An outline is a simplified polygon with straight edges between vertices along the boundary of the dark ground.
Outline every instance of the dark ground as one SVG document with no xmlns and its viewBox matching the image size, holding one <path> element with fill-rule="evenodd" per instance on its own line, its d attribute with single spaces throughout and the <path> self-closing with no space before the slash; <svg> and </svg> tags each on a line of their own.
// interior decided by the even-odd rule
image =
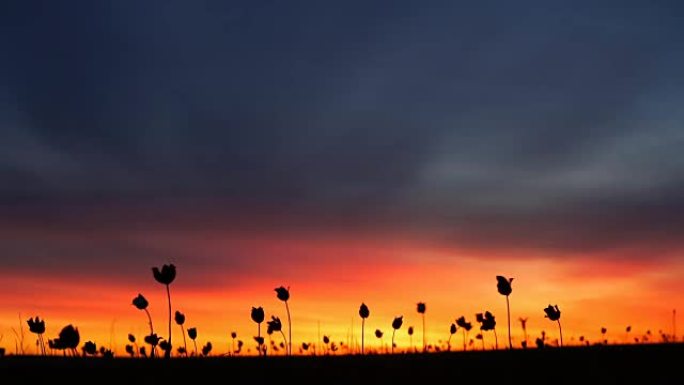
<svg viewBox="0 0 684 385">
<path fill-rule="evenodd" d="M 413 384 L 502 383 L 522 384 L 537 383 L 551 385 L 572 383 L 603 384 L 641 383 L 646 384 L 683 384 L 684 343 L 661 345 L 599 346 L 577 348 L 480 352 L 376 356 L 301 357 L 176 359 L 170 361 L 158 360 L 42 357 L 0 357 L 0 383 L 45 384 L 172 384 L 277 384 L 386 384 L 409 383 Z"/>
</svg>

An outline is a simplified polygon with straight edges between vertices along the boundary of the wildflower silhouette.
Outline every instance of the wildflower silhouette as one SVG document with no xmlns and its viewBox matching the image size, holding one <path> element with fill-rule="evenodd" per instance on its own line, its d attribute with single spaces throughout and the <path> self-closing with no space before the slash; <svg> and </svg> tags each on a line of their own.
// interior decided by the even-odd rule
<svg viewBox="0 0 684 385">
<path fill-rule="evenodd" d="M 261 336 L 261 331 L 260 327 L 265 318 L 264 311 L 262 307 L 257 307 L 259 308 L 252 307 L 251 314 L 251 318 L 254 322 L 258 324 L 258 335 L 256 339 L 258 343 L 259 354 L 261 355 L 262 351 L 263 338 Z"/>
<path fill-rule="evenodd" d="M 170 284 L 175 280 L 176 274 L 176 269 L 175 265 L 171 264 L 167 265 L 166 264 L 162 266 L 161 271 L 159 268 L 155 267 L 152 268 L 153 275 L 156 281 L 166 286 L 167 297 L 168 301 L 168 342 L 169 346 L 172 346 L 171 313 L 172 313 L 171 307 Z M 165 351 L 165 358 L 170 359 L 171 349 Z"/>
<path fill-rule="evenodd" d="M 165 340 L 161 340 L 159 343 L 159 345 L 160 349 L 164 352 L 165 356 L 168 354 L 170 356 L 172 349 L 171 343 L 170 345 L 169 342 Z"/>
<path fill-rule="evenodd" d="M 451 349 L 451 347 L 450 342 L 452 337 L 457 331 L 457 325 L 453 323 L 452 323 L 449 330 L 450 334 L 447 343 L 447 348 L 449 352 Z"/>
<path fill-rule="evenodd" d="M 187 358 L 187 346 L 185 332 L 184 327 L 185 319 L 185 315 L 179 311 L 175 311 L 175 321 L 181 328 L 183 339 L 184 345 L 183 350 Z"/>
<path fill-rule="evenodd" d="M 29 318 L 27 321 L 28 326 L 31 333 L 36 334 L 38 338 L 37 342 L 40 348 L 42 356 L 46 355 L 46 350 L 43 335 L 45 332 L 45 321 L 36 316 L 35 318 Z"/>
<path fill-rule="evenodd" d="M 125 350 L 127 354 L 129 354 L 132 359 L 135 355 L 135 350 L 133 345 L 127 344 L 125 346 Z"/>
<path fill-rule="evenodd" d="M 329 336 L 325 335 L 324 335 L 322 340 L 325 346 L 326 350 L 326 354 L 328 354 L 329 350 L 330 339 Z"/>
<path fill-rule="evenodd" d="M 410 350 L 414 350 L 413 345 L 413 340 L 412 340 L 414 332 L 414 328 L 413 326 L 409 326 L 407 331 L 410 338 Z"/>
<path fill-rule="evenodd" d="M 528 339 L 527 332 L 527 324 L 528 318 L 525 318 L 521 317 L 518 319 L 521 324 L 521 327 L 523 331 L 524 335 L 524 339 L 522 342 L 522 344 L 523 348 L 527 348 L 527 343 Z"/>
<path fill-rule="evenodd" d="M 280 318 L 273 315 L 271 321 L 267 321 L 267 332 L 270 336 L 273 332 L 280 332 L 285 343 L 286 345 L 288 342 L 282 330 L 282 324 Z"/>
<path fill-rule="evenodd" d="M 147 316 L 150 329 L 150 335 L 155 335 L 153 325 L 152 319 L 150 314 L 148 308 L 149 303 L 143 295 L 139 293 L 137 297 L 132 300 L 132 303 L 136 308 L 145 312 Z M 155 354 L 155 349 L 153 348 L 150 353 L 150 357 L 154 358 Z"/>
<path fill-rule="evenodd" d="M 395 342 L 395 334 L 398 329 L 400 329 L 403 323 L 403 316 L 398 316 L 400 317 L 395 317 L 392 323 L 393 332 L 392 335 L 392 345 L 391 350 L 393 354 L 394 352 Z"/>
<path fill-rule="evenodd" d="M 52 340 L 48 340 L 48 346 L 52 349 L 62 350 L 65 354 L 68 349 L 71 352 L 72 356 L 77 356 L 76 348 L 78 347 L 80 340 L 80 336 L 79 332 L 77 328 L 70 324 L 64 327 L 60 332 L 58 337 Z"/>
<path fill-rule="evenodd" d="M 418 302 L 420 303 L 417 303 L 417 311 L 422 317 L 423 346 L 423 353 L 424 351 L 425 353 L 427 344 L 426 343 L 426 339 L 425 320 L 426 304 L 422 302 Z"/>
<path fill-rule="evenodd" d="M 154 358 L 157 345 L 158 345 L 161 339 L 157 334 L 153 333 L 149 335 L 144 337 L 144 342 L 150 345 L 151 345 L 150 354 L 150 358 Z"/>
<path fill-rule="evenodd" d="M 207 342 L 203 348 L 202 349 L 202 355 L 205 357 L 209 356 L 209 355 L 213 348 L 213 346 L 211 342 Z"/>
<path fill-rule="evenodd" d="M 231 333 L 231 354 L 232 356 L 235 352 L 235 341 L 237 337 L 237 333 L 234 331 L 232 332 Z"/>
<path fill-rule="evenodd" d="M 370 313 L 369 308 L 364 304 L 366 303 L 362 303 L 360 306 L 359 310 L 359 314 L 362 319 L 362 336 L 361 353 L 364 354 L 365 331 L 365 320 L 369 317 Z"/>
<path fill-rule="evenodd" d="M 603 327 L 601 329 L 602 339 L 603 337 L 603 343 L 607 345 L 607 338 L 606 340 L 605 336 L 607 332 L 607 328 Z M 662 335 L 662 330 L 661 333 Z"/>
<path fill-rule="evenodd" d="M 500 294 L 506 297 L 507 309 L 508 331 L 509 349 L 512 349 L 511 329 L 510 312 L 510 306 L 509 297 L 512 292 L 512 288 L 511 283 L 512 285 L 513 278 L 508 278 L 501 276 L 496 276 L 497 282 L 497 289 Z"/>
<path fill-rule="evenodd" d="M 381 352 L 384 346 L 383 337 L 384 333 L 379 329 L 376 329 L 375 332 L 376 339 L 377 338 L 381 340 L 381 346 L 380 350 Z"/>
<path fill-rule="evenodd" d="M 545 315 L 545 317 L 552 321 L 556 321 L 558 323 L 560 339 L 560 345 L 562 348 L 563 344 L 563 340 L 561 323 L 560 321 L 561 313 L 557 305 L 551 306 L 553 305 L 550 305 L 544 309 Z"/>
<path fill-rule="evenodd" d="M 97 349 L 96 344 L 91 341 L 87 341 L 83 346 L 82 349 L 84 353 L 84 356 L 89 355 L 95 355 L 98 353 Z"/>
<path fill-rule="evenodd" d="M 188 333 L 188 337 L 193 341 L 194 347 L 194 356 L 197 356 L 198 352 L 197 351 L 197 345 L 196 341 L 197 335 L 197 329 L 193 327 L 194 328 L 188 328 L 187 333 Z"/>
<path fill-rule="evenodd" d="M 292 334 L 291 317 L 288 302 L 290 297 L 289 288 L 281 286 L 275 289 L 277 294 L 277 298 L 285 303 L 288 320 L 288 340 L 289 342 L 287 351 L 290 356 L 292 353 Z"/>
<path fill-rule="evenodd" d="M 467 336 L 468 332 L 472 329 L 472 325 L 470 322 L 466 322 L 465 318 L 466 317 L 462 316 L 456 320 L 456 324 L 462 329 L 463 333 L 463 350 L 465 351 L 467 348 L 466 342 L 467 340 Z"/>
<path fill-rule="evenodd" d="M 134 350 L 138 352 L 139 352 L 139 349 L 137 344 L 136 339 L 134 335 L 129 333 L 128 336 L 128 341 L 133 344 Z"/>
<path fill-rule="evenodd" d="M 487 311 L 484 314 L 480 313 L 476 314 L 476 318 L 477 322 L 481 324 L 480 331 L 493 331 L 495 336 L 495 345 L 498 350 L 498 339 L 495 328 L 496 324 L 495 318 L 491 312 Z M 483 342 L 484 347 L 484 333 L 482 336 Z"/>
</svg>

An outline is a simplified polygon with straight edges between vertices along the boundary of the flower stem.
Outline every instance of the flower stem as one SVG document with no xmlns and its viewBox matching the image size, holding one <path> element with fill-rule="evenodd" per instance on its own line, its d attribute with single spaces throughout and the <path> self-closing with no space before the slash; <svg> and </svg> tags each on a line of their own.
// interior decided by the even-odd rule
<svg viewBox="0 0 684 385">
<path fill-rule="evenodd" d="M 169 349 L 165 351 L 165 358 L 169 359 L 171 355 L 172 345 L 171 323 L 171 302 L 170 289 L 168 284 L 167 283 L 166 287 L 168 302 L 168 316 L 169 314 L 168 323 L 168 335 L 169 335 L 168 339 Z"/>
<path fill-rule="evenodd" d="M 562 328 L 561 325 L 560 320 L 556 321 L 558 322 L 560 338 L 560 345 L 562 348 L 563 344 Z"/>
<path fill-rule="evenodd" d="M 260 323 L 258 323 L 258 352 L 260 357 L 262 354 L 261 342 L 260 327 Z"/>
<path fill-rule="evenodd" d="M 144 309 L 144 310 L 148 318 L 148 320 L 150 328 L 150 335 L 152 335 L 154 334 L 153 325 L 152 321 L 151 316 L 147 308 Z M 156 346 L 152 346 L 152 348 L 150 354 L 150 358 L 154 358 L 155 354 Z"/>
<path fill-rule="evenodd" d="M 283 338 L 286 348 L 286 353 L 289 355 L 290 354 L 287 349 L 288 344 L 288 340 L 287 340 L 283 331 L 281 330 L 280 332 Z M 291 342 L 290 340 L 289 342 Z"/>
<path fill-rule="evenodd" d="M 510 310 L 509 296 L 507 294 L 506 299 L 507 305 L 508 325 L 508 333 L 509 345 L 509 349 L 512 349 L 511 331 L 511 327 Z"/>
<path fill-rule="evenodd" d="M 364 354 L 365 330 L 365 318 L 362 318 L 362 340 L 361 351 L 362 355 Z"/>
<path fill-rule="evenodd" d="M 396 329 L 393 329 L 392 339 L 391 344 L 392 342 L 391 349 L 391 353 L 394 354 L 394 344 Z"/>
<path fill-rule="evenodd" d="M 425 313 L 422 313 L 422 320 L 423 328 L 422 326 L 423 338 L 423 352 L 426 352 L 426 339 L 425 320 Z"/>
<path fill-rule="evenodd" d="M 184 345 L 185 351 L 185 356 L 187 357 L 188 355 L 187 350 L 187 346 L 185 333 L 184 326 L 182 325 L 180 325 L 181 327 L 183 338 Z"/>
<path fill-rule="evenodd" d="M 466 343 L 466 332 L 465 328 L 461 329 L 463 330 L 463 351 L 466 351 L 467 348 Z"/>
<path fill-rule="evenodd" d="M 493 329 L 493 330 L 495 337 L 495 349 L 498 350 L 498 337 L 496 331 L 496 329 Z"/>
<path fill-rule="evenodd" d="M 196 340 L 193 339 L 194 347 L 194 352 L 195 350 L 194 356 L 196 357 L 198 356 L 197 347 Z"/>
<path fill-rule="evenodd" d="M 289 342 L 287 351 L 288 355 L 292 355 L 292 334 L 291 319 L 288 301 L 285 301 L 286 308 L 288 319 L 288 329 L 289 338 L 287 342 L 285 343 Z"/>
<path fill-rule="evenodd" d="M 450 339 L 451 341 L 452 335 L 453 334 L 450 334 L 447 342 L 448 350 L 449 351 L 451 350 Z"/>
</svg>

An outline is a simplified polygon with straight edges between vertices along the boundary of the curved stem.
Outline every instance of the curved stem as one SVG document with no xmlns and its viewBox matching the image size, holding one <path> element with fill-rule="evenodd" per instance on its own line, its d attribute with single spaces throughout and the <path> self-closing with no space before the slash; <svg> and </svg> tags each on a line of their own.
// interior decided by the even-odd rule
<svg viewBox="0 0 684 385">
<path fill-rule="evenodd" d="M 150 335 L 152 335 L 154 334 L 153 325 L 152 321 L 151 316 L 147 308 L 144 309 L 144 310 L 148 318 L 148 320 L 150 328 Z M 150 358 L 154 358 L 155 354 L 156 346 L 152 346 L 152 348 L 150 354 Z"/>
<path fill-rule="evenodd" d="M 462 329 L 463 333 L 463 351 L 466 351 L 467 348 L 466 343 L 466 332 L 465 328 Z"/>
<path fill-rule="evenodd" d="M 289 353 L 287 349 L 288 345 L 288 341 L 285 336 L 284 332 L 281 330 L 280 332 L 283 338 L 285 346 L 286 346 L 286 352 L 289 356 Z M 289 342 L 291 342 L 290 340 Z"/>
<path fill-rule="evenodd" d="M 365 334 L 365 318 L 362 318 L 362 340 L 361 351 L 362 355 L 364 354 L 364 350 Z"/>
<path fill-rule="evenodd" d="M 451 349 L 450 341 L 452 337 L 452 334 L 450 334 L 447 342 L 448 347 L 448 351 L 452 350 Z"/>
<path fill-rule="evenodd" d="M 484 338 L 485 336 L 483 332 L 480 333 L 482 340 L 481 338 L 482 344 L 482 349 L 484 352 L 485 348 L 485 338 Z"/>
<path fill-rule="evenodd" d="M 288 355 L 292 355 L 292 334 L 291 319 L 288 301 L 285 301 L 285 303 L 288 319 L 288 326 L 289 342 L 287 352 L 288 350 Z"/>
<path fill-rule="evenodd" d="M 495 349 L 498 350 L 498 337 L 496 331 L 496 329 L 493 329 L 493 330 L 495 337 Z"/>
<path fill-rule="evenodd" d="M 184 326 L 182 325 L 180 325 L 181 327 L 183 338 L 185 353 L 186 358 L 188 355 L 187 350 L 187 346 L 185 333 Z"/>
<path fill-rule="evenodd" d="M 562 348 L 563 344 L 562 328 L 561 325 L 560 320 L 556 321 L 558 322 L 560 338 L 560 345 Z"/>
<path fill-rule="evenodd" d="M 260 329 L 260 323 L 258 323 L 258 352 L 260 357 L 262 354 L 262 347 Z"/>
<path fill-rule="evenodd" d="M 170 289 L 168 284 L 167 283 L 166 287 L 168 302 L 168 316 L 169 314 L 168 323 L 168 340 L 169 348 L 165 353 L 165 358 L 169 359 L 171 355 L 172 345 L 171 323 L 171 304 Z"/>
<path fill-rule="evenodd" d="M 194 355 L 196 358 L 198 354 L 196 340 L 193 339 L 194 349 L 195 352 Z"/>
<path fill-rule="evenodd" d="M 508 335 L 509 345 L 509 349 L 512 349 L 511 330 L 510 310 L 509 296 L 506 296 L 507 307 L 508 323 Z"/>
</svg>

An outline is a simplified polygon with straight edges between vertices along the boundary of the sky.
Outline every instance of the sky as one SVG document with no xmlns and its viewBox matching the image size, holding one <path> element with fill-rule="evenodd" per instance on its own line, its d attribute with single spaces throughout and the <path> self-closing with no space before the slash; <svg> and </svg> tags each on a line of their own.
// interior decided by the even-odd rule
<svg viewBox="0 0 684 385">
<path fill-rule="evenodd" d="M 684 160 L 684 109 L 684 6 L 678 2 L 486 1 L 469 4 L 447 1 L 416 2 L 182 1 L 92 1 L 8 1 L 0 5 L 0 133 L 0 344 L 13 352 L 19 320 L 36 315 L 47 318 L 48 337 L 70 322 L 80 327 L 82 337 L 122 350 L 127 332 L 146 333 L 146 318 L 129 303 L 139 291 L 147 296 L 159 331 L 166 321 L 164 287 L 153 281 L 150 267 L 174 262 L 179 276 L 172 286 L 173 304 L 199 329 L 199 341 L 212 340 L 218 351 L 228 350 L 230 330 L 248 342 L 257 330 L 248 317 L 251 306 L 264 306 L 268 315 L 286 316 L 272 288 L 291 286 L 295 344 L 328 335 L 351 344 L 359 334 L 358 305 L 364 300 L 371 308 L 367 333 L 379 327 L 387 332 L 395 315 L 421 330 L 415 303 L 427 302 L 427 335 L 431 342 L 448 339 L 448 326 L 457 317 L 491 309 L 497 317 L 500 341 L 505 336 L 506 300 L 496 292 L 496 275 L 515 277 L 511 299 L 514 339 L 521 341 L 518 317 L 529 317 L 530 335 L 556 332 L 541 310 L 550 303 L 561 307 L 565 338 L 597 338 L 605 325 L 612 341 L 627 341 L 625 326 L 633 325 L 633 336 L 672 330 L 672 309 L 683 308 Z M 405 333 L 397 334 L 402 347 L 411 343 Z"/>
</svg>

